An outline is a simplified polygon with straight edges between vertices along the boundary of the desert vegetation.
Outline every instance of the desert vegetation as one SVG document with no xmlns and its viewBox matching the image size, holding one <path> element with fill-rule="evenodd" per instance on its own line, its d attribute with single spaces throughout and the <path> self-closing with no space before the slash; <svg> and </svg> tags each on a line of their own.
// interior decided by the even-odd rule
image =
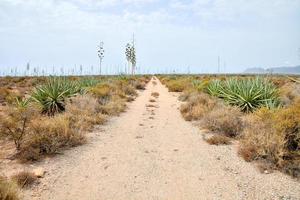
<svg viewBox="0 0 300 200">
<path fill-rule="evenodd" d="M 54 155 L 68 148 L 84 144 L 87 140 L 86 133 L 93 130 L 96 125 L 104 124 L 110 116 L 117 115 L 126 110 L 126 103 L 134 100 L 138 94 L 136 90 L 145 88 L 146 83 L 150 80 L 148 76 L 143 77 L 114 76 L 110 77 L 60 77 L 38 78 L 33 77 L 21 78 L 15 78 L 5 77 L 0 79 L 1 84 L 0 91 L 1 106 L 0 113 L 0 139 L 7 144 L 13 143 L 16 149 L 5 156 L 21 162 L 33 162 L 41 159 L 48 155 Z M 22 172 L 11 177 L 12 181 L 2 178 L 0 180 L 1 199 L 15 199 L 18 197 L 13 194 L 15 190 L 15 183 L 21 187 L 28 187 L 37 180 L 31 172 Z M 3 146 L 2 150 L 7 147 Z"/>
<path fill-rule="evenodd" d="M 200 76 L 191 76 L 183 75 L 181 76 L 159 76 L 161 82 L 165 84 L 170 92 L 181 92 L 179 100 L 184 101 L 180 109 L 183 118 L 188 121 L 198 121 L 199 126 L 203 129 L 207 129 L 213 133 L 213 136 L 205 139 L 209 144 L 219 145 L 220 144 L 230 144 L 233 139 L 239 146 L 238 154 L 248 162 L 252 161 L 261 164 L 270 168 L 279 170 L 297 178 L 300 178 L 300 106 L 300 86 L 298 77 L 272 76 L 248 76 L 244 75 L 236 76 L 216 76 L 212 75 Z"/>
</svg>

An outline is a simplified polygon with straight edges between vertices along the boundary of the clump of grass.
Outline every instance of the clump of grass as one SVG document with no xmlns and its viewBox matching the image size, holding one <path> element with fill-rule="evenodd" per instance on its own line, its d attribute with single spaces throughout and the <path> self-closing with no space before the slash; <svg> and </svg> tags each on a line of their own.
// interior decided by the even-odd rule
<svg viewBox="0 0 300 200">
<path fill-rule="evenodd" d="M 225 106 L 218 106 L 213 109 L 204 116 L 201 122 L 201 123 L 204 127 L 214 132 L 221 133 L 229 137 L 235 137 L 239 135 L 243 129 L 242 114 L 238 108 L 237 107 Z"/>
<path fill-rule="evenodd" d="M 156 98 L 158 98 L 160 94 L 157 92 L 152 92 L 151 95 L 152 96 Z"/>
<path fill-rule="evenodd" d="M 17 200 L 21 199 L 19 197 L 18 191 L 16 185 L 11 182 L 7 181 L 5 178 L 0 176 L 0 199 L 3 200 Z"/>
<path fill-rule="evenodd" d="M 213 108 L 219 104 L 219 102 L 215 99 L 206 94 L 202 93 L 197 94 L 195 93 L 194 95 L 190 97 L 188 102 L 187 103 L 182 105 L 180 108 L 181 113 L 185 120 L 189 121 L 194 120 L 198 120 L 202 118 L 210 112 Z"/>
<path fill-rule="evenodd" d="M 13 175 L 12 178 L 13 181 L 17 183 L 17 185 L 18 185 L 22 188 L 28 188 L 33 185 L 33 184 L 37 182 L 37 177 L 31 172 L 25 171 L 21 171 L 23 172 L 18 172 L 18 173 Z"/>
<path fill-rule="evenodd" d="M 205 139 L 206 142 L 212 145 L 227 145 L 231 144 L 231 139 L 223 135 L 214 135 L 212 136 L 207 139 Z"/>
<path fill-rule="evenodd" d="M 257 78 L 253 79 L 250 78 L 246 79 L 242 79 L 230 78 L 225 81 L 215 80 L 210 82 L 207 87 L 207 92 L 212 95 L 223 99 L 231 105 L 238 106 L 244 112 L 252 112 L 256 109 L 264 106 L 269 108 L 273 108 L 279 106 L 280 102 L 279 101 L 279 97 L 277 88 L 270 82 L 261 78 Z"/>
</svg>

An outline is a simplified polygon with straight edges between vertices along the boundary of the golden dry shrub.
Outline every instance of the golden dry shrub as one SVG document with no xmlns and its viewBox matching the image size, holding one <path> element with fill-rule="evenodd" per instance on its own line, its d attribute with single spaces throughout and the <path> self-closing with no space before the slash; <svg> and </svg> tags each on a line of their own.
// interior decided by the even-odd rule
<svg viewBox="0 0 300 200">
<path fill-rule="evenodd" d="M 216 133 L 220 133 L 225 135 L 229 137 L 235 137 L 242 133 L 241 132 L 243 128 L 243 124 L 242 119 L 243 114 L 238 107 L 227 106 L 223 105 L 225 106 L 218 106 L 213 109 L 205 115 L 201 121 L 201 125 L 205 128 L 206 128 Z"/>
<path fill-rule="evenodd" d="M 66 107 L 66 114 L 69 118 L 71 122 L 72 126 L 75 130 L 86 131 L 91 131 L 94 125 L 101 124 L 102 124 L 106 121 L 106 117 L 102 114 L 100 112 L 100 106 L 96 98 L 88 94 L 84 94 L 86 95 L 80 95 L 72 98 L 67 102 Z"/>
<path fill-rule="evenodd" d="M 210 112 L 213 108 L 219 104 L 220 104 L 216 99 L 204 93 L 194 93 L 193 95 L 189 97 L 188 102 L 182 105 L 180 108 L 181 113 L 185 120 L 190 121 L 194 120 L 198 120 L 202 118 Z"/>
<path fill-rule="evenodd" d="M 112 101 L 110 101 L 104 105 L 101 105 L 99 109 L 99 112 L 103 114 L 111 116 L 118 115 L 120 113 L 125 111 L 126 107 L 126 100 L 123 99 L 117 96 L 113 96 L 111 100 Z"/>
<path fill-rule="evenodd" d="M 12 105 L 5 107 L 5 108 L 0 116 L 0 135 L 5 136 L 13 140 L 16 148 L 18 150 L 20 150 L 24 137 L 28 134 L 30 121 L 36 116 L 37 116 L 38 110 L 33 106 L 24 106 L 26 107 Z"/>
<path fill-rule="evenodd" d="M 146 82 L 142 80 L 138 79 L 134 81 L 133 84 L 132 84 L 135 89 L 141 90 L 145 90 L 146 84 Z"/>
<path fill-rule="evenodd" d="M 212 145 L 227 145 L 231 144 L 231 140 L 230 138 L 223 135 L 214 135 L 204 140 L 206 141 L 206 142 Z"/>
<path fill-rule="evenodd" d="M 290 105 L 300 99 L 300 84 L 291 82 L 289 82 L 280 87 L 280 98 L 282 103 L 286 106 Z"/>
<path fill-rule="evenodd" d="M 10 88 L 10 89 L 7 87 L 0 87 L 0 102 L 1 104 L 6 103 L 10 104 L 14 103 L 16 98 L 20 98 L 22 96 L 19 90 L 15 89 L 14 90 Z"/>
<path fill-rule="evenodd" d="M 289 107 L 275 110 L 269 110 L 265 108 L 262 108 L 253 114 L 248 116 L 245 120 L 245 127 L 240 145 L 243 150 L 251 148 L 256 150 L 252 150 L 256 155 L 250 157 L 253 159 L 261 159 L 266 160 L 274 165 L 281 170 L 296 177 L 300 177 L 300 102 L 296 102 Z"/>
<path fill-rule="evenodd" d="M 111 95 L 112 97 L 112 92 L 111 88 L 109 84 L 100 84 L 94 87 L 90 88 L 89 92 L 98 99 L 99 103 L 103 105 L 104 104 L 106 104 L 109 100 L 110 102 Z"/>
<path fill-rule="evenodd" d="M 18 154 L 18 158 L 23 161 L 27 161 L 38 160 L 41 156 L 46 155 L 53 154 L 59 152 L 61 149 L 75 146 L 83 144 L 86 141 L 84 136 L 80 130 L 75 129 L 74 125 L 67 114 L 58 114 L 53 117 L 49 117 L 45 116 L 32 120 L 30 127 L 31 129 L 31 134 L 29 134 L 25 143 Z"/>
<path fill-rule="evenodd" d="M 22 188 L 28 188 L 33 185 L 33 184 L 37 182 L 37 177 L 31 172 L 26 171 L 22 171 L 20 172 L 19 172 L 13 175 L 11 178 L 14 182 Z"/>
<path fill-rule="evenodd" d="M 188 85 L 187 81 L 180 79 L 174 79 L 176 80 L 171 80 L 166 82 L 166 85 L 170 93 L 171 92 L 181 92 L 185 90 L 187 88 L 188 88 L 189 83 Z"/>
<path fill-rule="evenodd" d="M 271 161 L 272 162 L 277 162 L 280 158 L 281 153 L 284 149 L 284 143 L 285 143 L 283 135 L 278 135 L 274 126 L 274 122 L 273 117 L 275 111 L 270 110 L 266 108 L 261 108 L 254 113 L 249 115 L 244 118 L 244 126 L 243 135 L 241 141 L 241 154 L 242 156 L 242 151 L 246 151 L 251 152 L 257 155 L 246 156 L 246 160 L 250 161 L 250 158 L 255 159 L 261 157 Z"/>
<path fill-rule="evenodd" d="M 0 176 L 0 200 L 17 200 L 21 199 L 19 197 L 18 190 L 15 184 L 6 180 L 5 178 Z"/>
</svg>

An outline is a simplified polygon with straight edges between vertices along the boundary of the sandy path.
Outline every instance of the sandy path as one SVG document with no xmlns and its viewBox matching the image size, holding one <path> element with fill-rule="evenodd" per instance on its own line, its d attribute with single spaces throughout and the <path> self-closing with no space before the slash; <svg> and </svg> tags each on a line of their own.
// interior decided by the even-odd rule
<svg viewBox="0 0 300 200">
<path fill-rule="evenodd" d="M 270 174 L 262 174 L 251 164 L 245 162 L 238 157 L 234 146 L 211 146 L 204 142 L 198 128 L 183 120 L 178 109 L 179 103 L 175 95 L 168 93 L 165 87 L 159 83 L 155 86 L 148 84 L 147 88 L 129 107 L 128 111 L 119 117 L 114 118 L 105 126 L 102 131 L 93 135 L 89 144 L 68 151 L 63 155 L 54 158 L 41 164 L 48 172 L 39 187 L 34 191 L 28 191 L 25 199 L 66 200 L 153 200 L 226 199 L 300 199 L 300 184 L 287 176 L 277 172 Z M 150 103 L 149 100 L 153 91 L 158 91 L 160 95 L 156 103 Z M 145 104 L 153 104 L 158 108 L 146 108 Z"/>
</svg>

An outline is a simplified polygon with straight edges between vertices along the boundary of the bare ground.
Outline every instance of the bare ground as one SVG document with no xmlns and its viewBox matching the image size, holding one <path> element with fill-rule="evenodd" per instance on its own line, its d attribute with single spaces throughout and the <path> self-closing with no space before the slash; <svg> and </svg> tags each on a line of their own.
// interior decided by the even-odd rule
<svg viewBox="0 0 300 200">
<path fill-rule="evenodd" d="M 146 89 L 129 107 L 128 111 L 120 116 L 112 119 L 102 130 L 91 135 L 88 144 L 68 151 L 63 154 L 38 164 L 48 170 L 38 187 L 25 192 L 25 199 L 64 200 L 165 200 L 221 199 L 300 199 L 300 183 L 279 172 L 268 174 L 261 174 L 254 165 L 246 162 L 237 156 L 235 145 L 225 146 L 212 146 L 203 141 L 202 134 L 197 127 L 183 120 L 178 109 L 180 104 L 177 100 L 176 94 L 168 93 L 167 89 L 158 81 L 157 85 L 148 84 Z M 159 92 L 160 96 L 153 102 L 148 102 L 151 97 L 151 92 Z"/>
</svg>

